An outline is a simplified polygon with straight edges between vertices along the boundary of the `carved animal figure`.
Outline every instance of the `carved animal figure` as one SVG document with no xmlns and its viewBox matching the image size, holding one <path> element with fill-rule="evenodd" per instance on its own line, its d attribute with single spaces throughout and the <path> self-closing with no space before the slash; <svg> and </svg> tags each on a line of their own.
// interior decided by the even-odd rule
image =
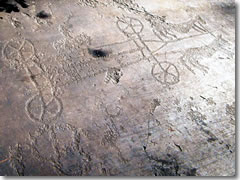
<svg viewBox="0 0 240 180">
<path fill-rule="evenodd" d="M 227 45 L 228 43 L 227 41 L 223 39 L 221 35 L 219 35 L 218 37 L 209 44 L 201 47 L 187 49 L 183 54 L 180 59 L 182 64 L 190 71 L 194 74 L 195 74 L 194 70 L 191 68 L 194 67 L 206 73 L 207 73 L 209 68 L 206 66 L 199 63 L 199 60 L 204 58 L 208 58 L 212 56 L 215 52 L 220 50 L 225 52 L 228 53 L 230 52 L 226 50 L 223 47 Z"/>
<path fill-rule="evenodd" d="M 200 16 L 196 16 L 196 17 L 186 22 L 177 24 L 166 22 L 166 18 L 165 16 L 161 17 L 151 15 L 147 15 L 146 18 L 150 23 L 154 33 L 159 39 L 163 41 L 168 40 L 177 39 L 177 37 L 175 34 L 176 32 L 181 33 L 187 33 L 192 29 L 199 32 L 206 32 L 208 31 L 204 28 L 203 24 L 207 24 L 206 23 Z"/>
</svg>

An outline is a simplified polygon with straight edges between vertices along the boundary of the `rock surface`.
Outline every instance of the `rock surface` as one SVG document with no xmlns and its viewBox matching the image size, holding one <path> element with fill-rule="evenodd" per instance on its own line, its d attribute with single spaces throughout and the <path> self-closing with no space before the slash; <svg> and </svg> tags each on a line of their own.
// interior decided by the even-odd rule
<svg viewBox="0 0 240 180">
<path fill-rule="evenodd" d="M 0 175 L 34 175 L 137 176 L 235 176 L 235 3 L 230 0 L 108 0 L 64 0 L 54 1 L 46 0 L 28 1 L 11 1 L 13 10 L 6 10 L 6 3 L 0 4 L 0 95 Z"/>
</svg>

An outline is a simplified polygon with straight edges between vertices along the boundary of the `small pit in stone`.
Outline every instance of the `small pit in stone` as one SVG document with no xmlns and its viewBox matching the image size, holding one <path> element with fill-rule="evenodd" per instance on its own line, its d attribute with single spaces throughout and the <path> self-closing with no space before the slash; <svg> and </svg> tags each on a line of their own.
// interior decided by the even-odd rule
<svg viewBox="0 0 240 180">
<path fill-rule="evenodd" d="M 107 57 L 108 56 L 108 52 L 104 51 L 100 49 L 91 49 L 89 48 L 88 50 L 89 54 L 90 54 L 94 57 L 96 58 Z"/>
<path fill-rule="evenodd" d="M 40 12 L 36 14 L 36 17 L 43 19 L 46 19 L 51 17 L 52 16 L 48 13 L 47 13 L 43 10 L 41 11 Z"/>
</svg>

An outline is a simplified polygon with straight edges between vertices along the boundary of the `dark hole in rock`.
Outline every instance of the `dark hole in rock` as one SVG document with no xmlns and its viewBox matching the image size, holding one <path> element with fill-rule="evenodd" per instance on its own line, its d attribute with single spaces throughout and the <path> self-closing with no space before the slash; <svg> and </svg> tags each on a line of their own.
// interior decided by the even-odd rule
<svg viewBox="0 0 240 180">
<path fill-rule="evenodd" d="M 197 169 L 195 168 L 190 169 L 189 171 L 187 171 L 186 175 L 189 176 L 196 176 Z"/>
<path fill-rule="evenodd" d="M 100 49 L 90 49 L 89 47 L 88 51 L 90 55 L 91 54 L 93 57 L 97 58 L 101 57 L 105 57 L 108 56 L 108 52 L 104 51 Z"/>
<path fill-rule="evenodd" d="M 43 10 L 41 11 L 40 12 L 36 14 L 36 17 L 43 19 L 46 19 L 51 17 L 52 16 L 48 13 L 47 13 Z"/>
<path fill-rule="evenodd" d="M 26 4 L 25 0 L 16 0 L 12 1 L 8 0 L 0 0 L 0 12 L 4 12 L 9 13 L 14 12 L 18 12 L 20 11 L 17 5 L 18 4 L 23 8 L 27 8 L 28 6 L 28 4 Z"/>
<path fill-rule="evenodd" d="M 4 12 L 5 11 L 7 13 L 11 13 L 12 11 L 15 12 L 19 12 L 19 8 L 15 5 L 13 4 L 9 4 L 5 2 L 0 2 L 0 12 Z"/>
<path fill-rule="evenodd" d="M 206 140 L 209 142 L 213 142 L 217 140 L 217 138 L 211 137 Z"/>
<path fill-rule="evenodd" d="M 28 4 L 26 4 L 25 0 L 14 0 L 19 4 L 20 4 L 22 8 L 28 8 Z"/>
<path fill-rule="evenodd" d="M 31 77 L 30 75 L 31 79 L 35 79 L 36 77 L 36 75 L 31 75 Z"/>
<path fill-rule="evenodd" d="M 235 3 L 222 3 L 221 6 L 221 8 L 225 15 L 226 14 L 235 15 L 235 11 L 236 7 L 235 8 Z"/>
</svg>

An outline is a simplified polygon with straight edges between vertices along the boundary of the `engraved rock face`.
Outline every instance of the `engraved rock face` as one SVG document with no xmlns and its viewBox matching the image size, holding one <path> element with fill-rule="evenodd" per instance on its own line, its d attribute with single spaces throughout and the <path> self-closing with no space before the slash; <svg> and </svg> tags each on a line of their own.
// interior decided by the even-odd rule
<svg viewBox="0 0 240 180">
<path fill-rule="evenodd" d="M 232 0 L 209 1 L 205 0 L 196 1 L 192 0 L 97 0 L 39 1 L 8 0 L 0 2 L 0 152 L 0 175 L 23 176 L 37 175 L 104 176 L 235 176 L 235 50 L 235 6 Z"/>
</svg>

